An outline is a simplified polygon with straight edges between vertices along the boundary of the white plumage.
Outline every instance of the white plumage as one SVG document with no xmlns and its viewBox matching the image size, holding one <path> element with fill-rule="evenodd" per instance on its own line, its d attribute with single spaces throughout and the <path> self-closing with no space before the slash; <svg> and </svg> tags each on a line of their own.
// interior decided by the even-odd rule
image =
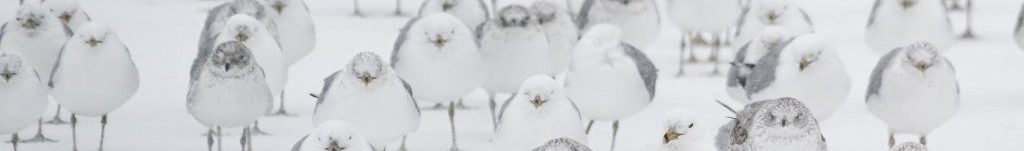
<svg viewBox="0 0 1024 151">
<path fill-rule="evenodd" d="M 585 142 L 586 138 L 580 114 L 575 105 L 565 93 L 556 81 L 549 76 L 543 75 L 536 75 L 525 80 L 519 91 L 507 102 L 503 105 L 494 139 L 494 149 L 499 150 L 518 151 L 529 150 L 545 144 L 548 140 L 564 137 Z"/>
<path fill-rule="evenodd" d="M 805 35 L 795 39 L 780 51 L 772 51 L 759 61 L 747 81 L 747 89 L 751 100 L 760 100 L 789 97 L 799 100 L 812 111 L 816 119 L 823 121 L 827 120 L 845 101 L 850 88 L 851 82 L 843 63 L 840 59 L 837 50 L 825 41 L 822 37 L 815 35 Z"/>
<path fill-rule="evenodd" d="M 80 6 L 78 0 L 45 0 L 43 2 L 53 15 L 61 20 L 63 24 L 64 24 L 74 31 L 77 31 L 78 27 L 85 23 L 90 21 L 91 19 L 87 13 Z"/>
<path fill-rule="evenodd" d="M 733 43 L 740 45 L 745 44 L 751 40 L 760 36 L 764 28 L 771 26 L 782 26 L 794 34 L 800 35 L 814 32 L 812 21 L 808 14 L 791 0 L 755 0 L 744 14 L 739 24 L 736 40 Z"/>
<path fill-rule="evenodd" d="M 255 60 L 253 52 L 241 42 L 235 41 L 229 41 L 216 44 L 212 49 L 200 49 L 191 69 L 191 76 L 189 84 L 189 89 L 186 99 L 188 112 L 199 122 L 210 129 L 208 136 L 208 146 L 212 151 L 214 128 L 218 137 L 218 142 L 223 143 L 220 138 L 221 127 L 230 128 L 244 126 L 242 137 L 244 150 L 247 143 L 251 147 L 251 138 L 248 126 L 271 110 L 273 98 L 266 83 L 263 70 Z"/>
<path fill-rule="evenodd" d="M 550 60 L 550 70 L 548 74 L 556 75 L 566 70 L 571 63 L 571 59 L 573 54 L 573 50 L 578 41 L 579 36 L 579 31 L 573 20 L 572 16 L 566 10 L 551 2 L 544 1 L 540 1 L 532 4 L 530 8 L 531 12 L 538 18 L 542 32 L 546 35 L 548 42 L 548 52 L 550 53 L 547 60 Z"/>
<path fill-rule="evenodd" d="M 12 19 L 4 24 L 1 30 L 4 35 L 0 36 L 0 49 L 8 51 L 18 51 L 26 62 L 25 63 L 38 71 L 41 80 L 45 81 L 49 81 L 53 68 L 57 61 L 62 48 L 71 36 L 71 31 L 58 19 L 49 12 L 38 2 L 26 2 L 20 6 L 16 16 L 17 20 Z"/>
<path fill-rule="evenodd" d="M 874 50 L 882 54 L 885 54 L 894 49 L 918 42 L 928 42 L 938 48 L 940 52 L 948 50 L 954 41 L 955 36 L 949 20 L 946 8 L 941 0 L 876 0 L 870 17 L 868 21 L 865 38 L 868 45 Z"/>
<path fill-rule="evenodd" d="M 800 101 L 792 98 L 779 98 L 753 102 L 746 105 L 743 110 L 734 112 L 737 114 L 733 120 L 719 128 L 715 144 L 718 150 L 739 151 L 823 151 L 827 150 L 826 140 L 821 133 L 817 120 L 811 115 L 811 111 L 806 108 Z"/>
<path fill-rule="evenodd" d="M 927 134 L 953 117 L 960 107 L 959 85 L 952 64 L 939 53 L 938 47 L 922 42 L 899 48 L 882 57 L 872 73 L 866 97 L 866 104 L 869 111 L 888 126 L 890 133 L 890 147 L 894 143 L 891 134 L 896 133 L 914 134 L 921 135 L 922 142 Z"/>
<path fill-rule="evenodd" d="M 354 130 L 360 132 L 375 149 L 382 150 L 387 145 L 418 129 L 420 122 L 420 114 L 419 109 L 412 97 L 412 90 L 396 74 L 378 55 L 368 52 L 363 52 L 356 55 L 349 64 L 326 79 L 313 116 L 313 122 L 318 125 L 331 120 L 349 121 L 354 126 Z"/>
<path fill-rule="evenodd" d="M 55 100 L 68 110 L 77 115 L 88 116 L 92 117 L 105 115 L 120 107 L 132 97 L 139 87 L 139 74 L 128 48 L 120 40 L 117 34 L 103 23 L 90 22 L 82 25 L 76 34 L 68 42 L 65 46 L 50 83 Z"/>
<path fill-rule="evenodd" d="M 665 126 L 663 130 L 665 133 L 661 137 L 660 147 L 659 147 L 658 151 L 688 151 L 705 150 L 710 148 L 703 148 L 711 145 L 703 145 L 706 143 L 710 144 L 712 142 L 703 141 L 704 131 L 710 131 L 711 129 L 705 127 L 711 126 L 704 123 L 698 123 L 699 121 L 698 117 L 695 113 L 688 109 L 676 109 L 668 112 L 665 122 Z"/>
<path fill-rule="evenodd" d="M 247 48 L 251 50 L 254 55 L 256 61 L 262 69 L 265 75 L 266 81 L 271 92 L 275 99 L 279 99 L 283 89 L 287 83 L 288 73 L 288 68 L 284 58 L 284 54 L 278 41 L 271 34 L 267 27 L 258 20 L 249 15 L 241 14 L 237 14 L 230 17 L 216 36 L 216 43 L 221 43 L 229 41 L 238 41 L 246 45 Z"/>
<path fill-rule="evenodd" d="M 274 11 L 268 11 L 271 22 L 277 23 L 275 31 L 279 32 L 278 37 L 286 65 L 290 66 L 303 58 L 312 52 L 316 44 L 316 32 L 314 23 L 311 15 L 306 3 L 302 0 L 267 0 L 264 4 L 268 5 Z M 267 28 L 271 28 L 269 25 Z"/>
<path fill-rule="evenodd" d="M 371 147 L 363 137 L 363 136 L 355 131 L 352 125 L 348 123 L 340 121 L 335 121 L 327 121 L 322 123 L 297 142 L 290 151 L 370 151 Z"/>
<path fill-rule="evenodd" d="M 524 80 L 530 76 L 538 74 L 552 74 L 551 63 L 547 60 L 555 53 L 550 51 L 548 37 L 540 26 L 538 18 L 525 7 L 520 5 L 512 5 L 504 8 L 499 12 L 497 18 L 486 23 L 479 32 L 480 50 L 488 71 L 486 80 L 483 84 L 483 88 L 493 93 L 508 93 L 516 91 Z"/>
<path fill-rule="evenodd" d="M 587 31 L 594 26 L 600 24 L 609 24 L 617 26 L 623 31 L 621 36 L 622 41 L 643 50 L 647 48 L 660 35 L 661 21 L 658 12 L 657 6 L 655 0 L 587 0 L 583 5 L 577 18 L 577 25 L 580 26 L 581 31 Z"/>
<path fill-rule="evenodd" d="M 721 32 L 729 30 L 735 27 L 743 10 L 738 0 L 667 0 L 667 16 L 676 24 L 674 25 L 684 32 Z"/>
<path fill-rule="evenodd" d="M 420 16 L 425 16 L 434 13 L 447 13 L 459 19 L 469 28 L 475 30 L 480 25 L 487 21 L 490 16 L 490 12 L 487 8 L 482 0 L 427 0 L 420 6 L 419 13 Z"/>
<path fill-rule="evenodd" d="M 0 81 L 0 111 L 0 134 L 13 134 L 34 123 L 41 117 L 48 104 L 48 87 L 46 87 L 35 70 L 30 66 L 15 52 L 5 50 L 0 52 Z"/>
</svg>

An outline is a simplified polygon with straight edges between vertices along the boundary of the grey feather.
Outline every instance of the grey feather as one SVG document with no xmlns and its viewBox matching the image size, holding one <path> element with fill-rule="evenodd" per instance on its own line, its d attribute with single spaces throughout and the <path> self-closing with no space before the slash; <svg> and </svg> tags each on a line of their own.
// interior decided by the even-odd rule
<svg viewBox="0 0 1024 151">
<path fill-rule="evenodd" d="M 65 44 L 66 45 L 62 47 L 58 54 L 57 60 L 54 64 L 50 74 L 50 79 L 44 79 L 48 81 L 48 87 L 53 88 L 56 82 L 55 78 L 53 77 L 59 76 L 59 69 L 63 59 L 62 58 L 67 46 L 66 42 Z"/>
<path fill-rule="evenodd" d="M 658 1 L 651 0 L 651 3 L 653 3 L 652 7 L 653 7 L 655 13 L 655 17 L 657 21 L 658 26 L 659 28 L 662 23 L 662 20 L 660 16 L 660 9 L 657 7 L 659 6 L 657 2 Z"/>
<path fill-rule="evenodd" d="M 727 86 L 731 87 L 738 86 L 742 86 L 741 81 L 741 80 L 745 80 L 745 76 L 740 76 L 739 69 L 739 68 L 735 66 L 731 66 L 727 74 L 728 74 L 727 81 Z M 749 51 L 749 46 L 751 42 L 747 42 L 749 43 L 745 44 L 741 47 L 739 49 L 736 53 L 734 58 L 734 62 L 743 63 L 745 60 L 746 53 Z"/>
<path fill-rule="evenodd" d="M 397 76 L 394 76 L 400 80 L 403 85 L 404 88 L 409 95 L 410 97 L 409 99 L 413 105 L 416 110 L 417 116 L 419 116 L 421 115 L 421 111 L 413 94 L 413 90 L 409 84 L 404 80 L 403 80 Z"/>
<path fill-rule="evenodd" d="M 1014 31 L 1015 34 L 1021 32 L 1022 25 L 1024 25 L 1024 5 L 1023 7 L 1022 5 L 1021 10 L 1018 15 L 1018 16 Z"/>
<path fill-rule="evenodd" d="M 532 150 L 534 151 L 591 151 L 591 149 L 584 144 L 575 140 L 568 138 L 559 138 L 553 139 L 547 142 L 543 145 Z"/>
<path fill-rule="evenodd" d="M 231 3 L 222 4 L 214 8 L 209 11 L 202 31 L 201 32 L 199 44 L 198 46 L 200 51 L 198 56 L 203 56 L 205 54 L 202 50 L 208 50 L 212 47 L 214 40 L 215 35 L 213 35 L 214 30 L 218 29 L 213 29 L 212 25 L 216 22 L 223 19 L 224 16 L 220 16 L 219 14 L 228 10 Z"/>
<path fill-rule="evenodd" d="M 478 0 L 479 6 L 480 4 L 480 8 L 485 14 L 485 18 L 484 22 L 486 22 L 491 19 L 491 11 L 488 11 L 488 9 L 486 5 L 484 0 Z"/>
<path fill-rule="evenodd" d="M 2 41 L 4 36 L 6 32 L 6 27 L 8 22 L 6 22 L 1 25 L 0 26 L 0 41 Z"/>
<path fill-rule="evenodd" d="M 788 45 L 794 39 L 789 39 L 779 45 L 776 49 L 769 49 L 767 54 L 759 59 L 753 69 L 752 73 L 748 75 L 745 84 L 746 84 L 744 90 L 747 92 L 748 96 L 759 92 L 771 85 L 775 79 L 775 71 L 778 66 L 779 58 L 778 58 L 781 53 Z"/>
<path fill-rule="evenodd" d="M 811 33 L 815 32 L 814 31 L 813 28 L 814 26 L 813 21 L 806 11 L 804 9 L 800 8 L 801 9 L 798 9 L 802 16 L 804 20 L 811 28 Z"/>
<path fill-rule="evenodd" d="M 481 40 L 485 34 L 484 34 L 487 30 L 484 29 L 490 26 L 491 26 L 491 21 L 489 20 L 476 26 L 474 30 L 474 43 L 477 45 L 478 49 L 480 45 L 481 47 Z"/>
<path fill-rule="evenodd" d="M 62 24 L 62 26 L 64 30 L 63 30 L 65 34 L 66 37 L 72 37 L 73 35 L 74 34 L 72 29 L 68 26 L 64 24 Z"/>
<path fill-rule="evenodd" d="M 577 25 L 580 30 L 583 30 L 586 26 L 586 25 L 589 21 L 588 17 L 591 10 L 596 0 L 586 0 L 583 4 L 581 9 L 580 10 L 579 15 L 576 19 Z"/>
<path fill-rule="evenodd" d="M 518 92 L 514 92 L 502 105 L 497 118 L 497 125 L 501 125 L 503 116 L 505 113 L 508 107 L 512 101 L 517 95 L 518 97 Z"/>
<path fill-rule="evenodd" d="M 652 101 L 655 95 L 657 79 L 657 74 L 658 70 L 651 60 L 642 52 L 630 45 L 623 43 L 619 45 L 623 48 L 626 55 L 630 57 L 636 64 L 637 69 L 639 72 L 639 74 L 643 81 L 650 98 L 651 99 L 647 101 Z"/>
<path fill-rule="evenodd" d="M 324 79 L 324 84 L 321 91 L 316 104 L 318 107 L 325 99 L 330 94 L 328 93 L 333 86 L 334 81 L 338 78 L 342 72 L 338 71 L 331 74 L 331 75 Z"/>
<path fill-rule="evenodd" d="M 948 59 L 943 57 L 941 60 L 949 67 L 952 72 L 955 76 L 956 71 L 956 69 Z M 957 95 L 959 96 L 961 89 L 959 82 L 956 82 L 956 86 L 955 87 Z M 954 75 L 954 81 L 960 81 L 955 77 Z M 958 101 L 960 100 L 958 99 L 957 99 Z"/>
<path fill-rule="evenodd" d="M 881 2 L 882 4 L 881 0 L 875 0 L 875 1 L 872 7 L 871 13 L 868 20 L 867 27 L 872 27 L 877 17 L 877 14 L 880 8 Z"/>
<path fill-rule="evenodd" d="M 750 13 L 750 9 L 751 8 L 747 7 L 743 9 L 735 27 L 736 27 L 736 32 L 734 35 L 734 36 L 738 36 L 742 34 L 743 31 L 741 27 L 746 23 L 745 20 L 746 16 Z"/>
<path fill-rule="evenodd" d="M 399 56 L 401 46 L 404 44 L 408 37 L 408 31 L 411 27 L 414 24 L 422 17 L 417 17 L 409 20 L 400 30 L 400 34 L 396 41 L 393 45 L 393 48 L 390 63 L 391 61 L 391 66 L 394 67 L 398 64 L 399 60 L 400 60 L 398 56 Z"/>
<path fill-rule="evenodd" d="M 291 150 L 292 151 L 301 151 L 301 146 L 304 142 L 309 136 L 307 135 L 303 137 L 294 145 L 293 146 Z"/>
<path fill-rule="evenodd" d="M 870 78 L 869 84 L 865 98 L 865 102 L 869 101 L 871 97 L 878 94 L 883 80 L 884 73 L 892 64 L 893 60 L 896 56 L 905 50 L 902 48 L 897 48 L 891 51 L 881 58 L 879 60 L 872 72 Z"/>
</svg>

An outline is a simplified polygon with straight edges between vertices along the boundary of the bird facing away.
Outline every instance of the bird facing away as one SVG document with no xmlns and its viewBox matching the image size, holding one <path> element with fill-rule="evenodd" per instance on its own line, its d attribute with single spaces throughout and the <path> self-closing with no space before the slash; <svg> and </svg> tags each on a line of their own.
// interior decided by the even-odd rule
<svg viewBox="0 0 1024 151">
<path fill-rule="evenodd" d="M 580 13 L 576 20 L 578 25 L 583 32 L 599 24 L 610 24 L 619 27 L 622 31 L 622 41 L 640 49 L 644 49 L 656 40 L 660 32 L 661 22 L 658 13 L 658 9 L 655 0 L 586 0 L 581 8 Z"/>
<path fill-rule="evenodd" d="M 941 0 L 876 0 L 867 24 L 865 39 L 868 45 L 877 52 L 885 54 L 894 49 L 919 42 L 927 42 L 937 47 L 940 53 L 950 48 L 955 38 L 945 5 Z"/>
<path fill-rule="evenodd" d="M 42 116 L 48 104 L 48 89 L 40 79 L 40 77 L 34 69 L 25 63 L 25 61 L 15 52 L 4 50 L 0 52 L 0 85 L 0 134 L 11 134 L 11 140 L 10 142 L 16 151 L 20 140 L 17 135 L 17 132 L 34 123 Z"/>
<path fill-rule="evenodd" d="M 614 147 L 615 137 L 618 131 L 619 121 L 644 109 L 653 101 L 655 94 L 658 70 L 645 54 L 633 46 L 620 41 L 621 30 L 612 25 L 598 25 L 586 32 L 576 47 L 572 65 L 566 75 L 566 88 L 569 96 L 578 103 L 584 116 L 592 120 L 588 124 L 588 132 L 595 120 L 613 121 L 612 149 Z"/>
<path fill-rule="evenodd" d="M 1021 31 L 1024 30 L 1024 6 L 1022 6 L 1019 14 L 1018 15 L 1014 29 L 1014 40 L 1019 48 L 1023 50 L 1024 50 L 1024 32 Z"/>
<path fill-rule="evenodd" d="M 794 34 L 800 35 L 808 33 L 814 33 L 812 21 L 808 14 L 801 8 L 795 4 L 794 0 L 758 0 L 752 2 L 750 8 L 746 10 L 738 25 L 737 35 L 734 44 L 745 44 L 751 40 L 758 37 L 763 33 L 763 29 L 769 26 L 782 26 Z"/>
<path fill-rule="evenodd" d="M 543 30 L 537 17 L 528 8 L 521 5 L 509 5 L 499 11 L 497 18 L 489 21 L 480 27 L 477 37 L 480 45 L 480 50 L 487 72 L 485 80 L 482 86 L 488 93 L 493 117 L 496 104 L 504 104 L 495 101 L 495 93 L 514 93 L 521 85 L 523 80 L 537 74 L 552 74 L 551 58 L 557 51 L 549 50 L 549 38 Z M 492 120 L 492 124 L 496 124 L 496 120 Z"/>
<path fill-rule="evenodd" d="M 811 34 L 798 37 L 790 42 L 782 51 L 772 51 L 760 59 L 747 79 L 746 91 L 749 95 L 750 100 L 761 100 L 785 97 L 791 97 L 799 100 L 811 110 L 819 121 L 825 121 L 844 104 L 851 84 L 849 76 L 842 61 L 840 60 L 837 50 L 829 44 L 820 36 Z"/>
<path fill-rule="evenodd" d="M 797 35 L 789 34 L 785 28 L 786 27 L 774 26 L 765 27 L 762 34 L 757 38 L 740 47 L 736 54 L 732 63 L 730 63 L 730 68 L 727 76 L 726 91 L 734 101 L 742 103 L 750 103 L 750 100 L 745 89 L 747 85 L 747 80 L 753 72 L 761 58 L 771 52 L 776 51 L 782 51 L 791 41 Z"/>
<path fill-rule="evenodd" d="M 490 12 L 487 8 L 482 0 L 426 0 L 420 7 L 419 12 L 419 16 L 424 16 L 436 13 L 447 13 L 459 19 L 469 28 L 475 30 L 476 28 L 490 19 Z"/>
<path fill-rule="evenodd" d="M 229 128 L 247 126 L 251 124 L 264 115 L 271 109 L 273 100 L 271 92 L 266 83 L 263 70 L 255 60 L 253 52 L 241 42 L 235 41 L 221 42 L 212 50 L 199 51 L 203 54 L 196 58 L 192 67 L 189 89 L 187 96 L 187 108 L 192 117 L 205 126 L 211 129 L 208 135 L 208 145 L 212 150 L 213 140 L 213 135 L 217 134 L 219 144 L 218 149 L 223 143 L 221 136 L 221 127 Z M 248 136 L 248 128 L 244 128 L 242 139 L 245 140 Z"/>
<path fill-rule="evenodd" d="M 370 52 L 360 52 L 345 67 L 324 80 L 324 86 L 314 112 L 314 124 L 319 125 L 326 121 L 336 120 L 345 121 L 351 121 L 354 129 L 364 136 L 374 150 L 383 150 L 386 145 L 397 140 L 405 135 L 416 131 L 420 123 L 420 114 L 419 109 L 412 97 L 411 89 L 380 56 Z"/>
<path fill-rule="evenodd" d="M 530 7 L 530 11 L 536 16 L 540 24 L 542 31 L 547 37 L 549 49 L 547 50 L 552 53 L 548 57 L 551 62 L 550 65 L 551 70 L 549 74 L 554 75 L 560 74 L 566 70 L 571 63 L 571 59 L 573 55 L 573 50 L 578 41 L 580 34 L 578 29 L 572 17 L 566 10 L 551 2 L 545 1 L 539 1 L 533 3 Z"/>
<path fill-rule="evenodd" d="M 394 46 L 391 58 L 392 65 L 397 74 L 409 84 L 413 92 L 413 97 L 418 101 L 433 103 L 450 103 L 448 111 L 452 134 L 452 144 L 451 149 L 458 150 L 456 142 L 454 120 L 454 102 L 479 87 L 484 77 L 484 69 L 479 50 L 472 35 L 472 31 L 456 18 L 446 13 L 436 13 L 411 20 L 402 30 L 400 35 Z"/>
<path fill-rule="evenodd" d="M 939 48 L 929 43 L 921 42 L 895 49 L 891 51 L 880 59 L 871 75 L 865 99 L 868 110 L 877 118 L 886 123 L 890 131 L 889 146 L 896 145 L 892 134 L 899 133 L 919 135 L 920 143 L 927 144 L 926 138 L 928 133 L 940 126 L 954 116 L 961 106 L 959 85 L 956 76 L 955 70 L 951 63 L 939 53 Z"/>
<path fill-rule="evenodd" d="M 524 81 L 522 86 L 512 98 L 503 105 L 494 139 L 494 149 L 499 150 L 517 151 L 530 150 L 545 144 L 548 140 L 565 137 L 575 140 L 586 140 L 586 135 L 581 123 L 582 119 L 576 106 L 564 92 L 562 87 L 551 77 L 546 75 L 535 75 Z"/>
<path fill-rule="evenodd" d="M 322 123 L 298 141 L 290 151 L 369 151 L 371 150 L 370 146 L 364 138 L 353 129 L 349 123 L 338 121 L 327 121 Z"/>
<path fill-rule="evenodd" d="M 822 135 L 817 121 L 814 117 L 812 112 L 799 101 L 792 98 L 779 98 L 775 99 L 757 101 L 746 105 L 742 111 L 736 112 L 737 116 L 730 122 L 720 128 L 715 143 L 719 150 L 738 151 L 779 150 L 804 151 L 822 151 L 826 150 L 826 144 L 825 139 Z"/>
<path fill-rule="evenodd" d="M 277 39 L 281 48 L 282 53 L 286 68 L 291 66 L 309 54 L 314 50 L 316 43 L 315 25 L 309 10 L 306 4 L 303 0 L 264 0 L 264 4 L 268 5 L 272 11 L 268 11 L 271 17 L 271 22 L 276 23 L 276 26 L 266 26 L 270 28 L 276 27 L 276 29 L 267 29 L 271 31 L 279 31 Z M 279 98 L 278 110 L 270 115 L 287 116 L 293 115 L 287 112 L 285 106 L 285 101 L 284 92 L 280 92 L 283 94 Z"/>
<path fill-rule="evenodd" d="M 549 141 L 545 144 L 532 150 L 533 151 L 590 151 L 592 150 L 583 143 L 577 141 L 570 138 L 566 138 L 562 137 L 564 138 L 559 138 L 553 139 Z"/>
<path fill-rule="evenodd" d="M 60 19 L 60 21 L 71 29 L 77 32 L 78 27 L 87 22 L 91 21 L 91 19 L 85 11 L 79 4 L 79 0 L 43 0 L 45 7 L 49 8 L 50 12 Z"/>
</svg>

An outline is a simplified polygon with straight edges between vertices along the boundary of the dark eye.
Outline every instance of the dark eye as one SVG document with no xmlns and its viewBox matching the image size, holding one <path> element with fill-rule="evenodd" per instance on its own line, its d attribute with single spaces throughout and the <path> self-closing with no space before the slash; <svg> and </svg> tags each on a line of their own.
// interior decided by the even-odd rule
<svg viewBox="0 0 1024 151">
<path fill-rule="evenodd" d="M 693 128 L 694 127 L 694 123 L 690 123 L 692 124 L 689 124 L 688 128 Z"/>
</svg>

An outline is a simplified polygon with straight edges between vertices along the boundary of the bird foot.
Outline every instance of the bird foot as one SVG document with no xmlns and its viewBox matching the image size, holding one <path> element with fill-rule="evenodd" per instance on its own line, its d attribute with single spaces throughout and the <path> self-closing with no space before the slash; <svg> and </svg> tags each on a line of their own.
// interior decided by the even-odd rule
<svg viewBox="0 0 1024 151">
<path fill-rule="evenodd" d="M 258 127 L 253 127 L 251 133 L 252 135 L 259 136 L 270 136 L 271 134 L 267 132 L 262 130 Z"/>
<path fill-rule="evenodd" d="M 273 116 L 290 117 L 297 117 L 297 115 L 295 114 L 287 113 L 286 110 L 282 109 L 280 109 L 273 113 L 267 115 L 269 116 Z"/>
<path fill-rule="evenodd" d="M 453 146 L 448 150 L 451 151 L 464 151 L 462 150 L 457 147 Z"/>
<path fill-rule="evenodd" d="M 439 103 L 431 107 L 421 108 L 421 110 L 446 110 L 448 109 L 447 105 L 443 105 L 446 103 Z"/>
<path fill-rule="evenodd" d="M 30 139 L 28 139 L 20 141 L 20 143 L 51 143 L 58 142 L 57 140 L 51 139 L 46 137 L 41 134 L 37 134 L 36 136 Z"/>
<path fill-rule="evenodd" d="M 696 57 L 692 55 L 688 58 L 687 62 L 691 64 L 698 63 L 698 61 Z"/>
<path fill-rule="evenodd" d="M 960 39 L 974 39 L 976 38 L 974 34 L 972 34 L 974 33 L 969 31 L 964 33 L 960 36 Z"/>
<path fill-rule="evenodd" d="M 681 78 L 685 76 L 685 72 L 682 70 L 680 70 L 675 76 L 675 78 Z"/>
<path fill-rule="evenodd" d="M 69 124 L 69 122 L 63 120 L 58 116 L 54 116 L 53 119 L 50 120 L 45 122 L 46 124 L 53 125 L 60 125 Z"/>
</svg>

